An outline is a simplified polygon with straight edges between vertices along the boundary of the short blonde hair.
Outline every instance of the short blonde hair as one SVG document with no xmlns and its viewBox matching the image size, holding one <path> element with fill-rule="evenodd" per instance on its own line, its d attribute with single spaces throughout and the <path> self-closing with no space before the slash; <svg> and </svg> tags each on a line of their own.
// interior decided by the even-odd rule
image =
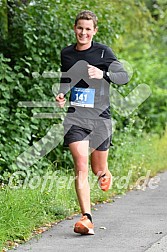
<svg viewBox="0 0 167 252">
<path fill-rule="evenodd" d="M 75 25 L 77 25 L 78 20 L 82 19 L 85 20 L 92 20 L 94 25 L 94 29 L 95 28 L 97 27 L 98 19 L 96 15 L 91 11 L 87 10 L 83 10 L 85 11 L 81 11 L 76 17 L 75 21 Z"/>
</svg>

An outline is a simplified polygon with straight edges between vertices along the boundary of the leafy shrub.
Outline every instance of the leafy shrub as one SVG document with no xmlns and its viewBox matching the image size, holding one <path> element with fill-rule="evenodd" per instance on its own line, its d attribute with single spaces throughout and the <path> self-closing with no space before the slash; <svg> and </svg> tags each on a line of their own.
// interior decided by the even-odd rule
<svg viewBox="0 0 167 252">
<path fill-rule="evenodd" d="M 1 179 L 8 179 L 11 173 L 19 169 L 25 169 L 27 164 L 23 162 L 19 167 L 16 164 L 16 158 L 23 152 L 28 150 L 32 146 L 38 145 L 38 141 L 45 141 L 45 138 L 41 140 L 52 128 L 54 124 L 61 125 L 61 120 L 66 112 L 63 112 L 60 118 L 44 119 L 32 117 L 36 113 L 59 113 L 60 111 L 54 107 L 41 107 L 29 108 L 17 106 L 20 101 L 54 102 L 54 96 L 52 90 L 52 86 L 59 82 L 59 77 L 51 78 L 53 72 L 59 73 L 60 69 L 60 52 L 62 48 L 75 41 L 74 33 L 72 28 L 75 16 L 81 10 L 86 9 L 90 9 L 96 13 L 99 19 L 99 31 L 95 38 L 96 40 L 113 47 L 116 52 L 122 57 L 133 62 L 136 69 L 133 78 L 128 86 L 118 89 L 124 94 L 128 93 L 130 90 L 143 81 L 143 75 L 147 77 L 144 83 L 149 83 L 152 78 L 152 72 L 149 66 L 154 60 L 150 57 L 146 69 L 145 62 L 152 48 L 150 46 L 146 52 L 142 45 L 152 37 L 154 23 L 148 10 L 143 2 L 130 0 L 122 1 L 116 1 L 99 3 L 99 1 L 90 1 L 82 2 L 78 0 L 74 3 L 68 0 L 61 1 L 55 0 L 36 1 L 16 1 L 10 0 L 0 2 L 1 7 L 0 30 L 1 35 L 0 40 L 0 92 L 1 113 L 0 118 L 0 141 L 0 171 Z M 150 116 L 150 122 L 146 121 L 147 131 L 154 127 L 159 132 L 164 125 L 165 119 L 166 105 L 163 94 L 163 84 L 157 89 L 155 88 L 152 96 L 148 103 L 141 107 L 141 110 L 135 111 L 133 116 L 140 122 L 140 119 L 145 121 L 145 116 Z M 52 169 L 59 169 L 62 165 L 66 168 L 72 167 L 72 161 L 69 152 L 63 149 L 62 144 L 57 147 L 30 168 L 34 172 L 41 172 L 53 163 Z M 47 148 L 51 148 L 54 142 L 55 135 L 53 133 L 48 139 L 45 148 L 40 150 L 35 149 L 37 157 L 42 156 L 42 152 L 47 152 Z M 131 118 L 123 118 L 113 113 L 118 122 L 118 130 L 130 123 Z M 164 65 L 160 70 L 161 74 L 161 83 L 165 83 L 166 74 L 164 74 Z M 154 70 L 159 64 L 159 58 L 154 61 Z M 154 71 L 153 80 L 150 85 L 153 86 L 157 76 Z M 141 46 L 138 45 L 138 38 L 143 38 Z M 144 126 L 142 121 L 142 126 L 136 125 L 137 129 Z M 46 78 L 45 72 L 51 73 Z M 158 108 L 154 105 L 158 102 Z M 154 50 L 153 57 L 156 55 Z M 32 155 L 28 156 L 31 160 Z M 136 51 L 136 44 L 138 47 Z"/>
</svg>

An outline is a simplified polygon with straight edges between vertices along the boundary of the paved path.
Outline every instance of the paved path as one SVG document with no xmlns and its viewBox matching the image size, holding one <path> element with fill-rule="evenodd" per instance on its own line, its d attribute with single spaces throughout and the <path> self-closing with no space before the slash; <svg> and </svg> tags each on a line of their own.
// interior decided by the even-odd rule
<svg viewBox="0 0 167 252">
<path fill-rule="evenodd" d="M 16 250 L 11 250 L 14 252 L 22 252 L 26 251 L 35 252 L 87 252 L 134 252 L 167 252 L 167 172 L 158 175 L 161 181 L 157 184 L 154 183 L 155 189 L 150 189 L 148 186 L 145 191 L 141 190 L 136 190 L 128 192 L 126 195 L 116 198 L 115 202 L 98 205 L 96 206 L 98 210 L 93 212 L 93 218 L 95 226 L 95 236 L 83 236 L 73 233 L 73 225 L 78 220 L 78 216 L 76 216 L 71 220 L 65 220 L 56 225 L 48 231 L 42 234 L 42 237 L 38 239 L 34 238 L 29 242 L 24 245 L 19 246 Z"/>
</svg>

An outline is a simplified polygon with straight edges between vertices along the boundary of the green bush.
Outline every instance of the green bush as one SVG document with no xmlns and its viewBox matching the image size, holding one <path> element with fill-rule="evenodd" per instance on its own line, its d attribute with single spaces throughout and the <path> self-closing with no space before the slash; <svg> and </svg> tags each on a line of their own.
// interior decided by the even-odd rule
<svg viewBox="0 0 167 252">
<path fill-rule="evenodd" d="M 41 107 L 33 108 L 19 107 L 18 102 L 23 101 L 54 102 L 54 96 L 52 90 L 53 85 L 59 82 L 59 77 L 51 78 L 53 72 L 59 73 L 60 69 L 60 52 L 62 48 L 74 42 L 75 40 L 73 29 L 74 18 L 79 11 L 85 9 L 90 9 L 96 13 L 99 19 L 99 31 L 95 40 L 111 46 L 118 55 L 131 63 L 134 69 L 134 74 L 130 82 L 126 87 L 118 88 L 118 91 L 125 95 L 129 92 L 137 85 L 144 82 L 150 85 L 154 93 L 143 106 L 128 117 L 122 117 L 114 111 L 113 116 L 117 121 L 117 131 L 130 123 L 131 118 L 135 117 L 138 122 L 140 121 L 141 125 L 136 124 L 136 132 L 140 128 L 150 131 L 155 129 L 156 132 L 161 132 L 165 124 L 166 102 L 163 90 L 166 83 L 165 59 L 156 57 L 156 50 L 151 51 L 156 42 L 158 31 L 158 27 L 164 27 L 162 20 L 156 21 L 151 17 L 151 13 L 142 1 L 137 2 L 133 0 L 119 1 L 114 0 L 113 2 L 104 1 L 100 4 L 97 0 L 93 2 L 90 1 L 82 2 L 78 0 L 73 3 L 67 0 L 61 1 L 48 0 L 31 2 L 27 1 L 25 5 L 20 1 L 9 0 L 0 2 L 1 7 L 0 30 L 1 35 L 0 40 L 0 101 L 1 105 L 0 126 L 0 170 L 1 180 L 7 180 L 13 172 L 19 169 L 25 169 L 25 165 L 24 161 L 19 167 L 16 164 L 16 158 L 22 153 L 27 150 L 32 146 L 38 145 L 38 141 L 51 131 L 53 125 L 60 125 L 65 112 L 61 114 L 60 118 L 44 119 L 32 117 L 36 113 L 58 113 L 61 111 L 56 108 Z M 44 169 L 48 169 L 48 166 L 58 170 L 62 165 L 66 168 L 72 167 L 72 161 L 69 153 L 60 145 L 40 160 L 30 167 L 31 171 L 42 173 Z M 40 150 L 35 149 L 37 156 L 42 155 L 42 151 L 46 152 L 54 143 L 55 134 L 49 137 L 40 141 L 45 141 L 46 147 Z M 159 68 L 159 76 L 154 70 Z M 45 72 L 51 73 L 46 78 Z M 161 59 L 163 63 L 161 68 L 160 65 Z M 151 41 L 151 45 L 146 44 Z M 167 45 L 163 44 L 163 48 Z M 140 46 L 138 41 L 141 41 Z"/>
<path fill-rule="evenodd" d="M 21 169 L 25 169 L 24 165 L 17 167 L 16 162 L 16 158 L 33 144 L 37 143 L 49 131 L 53 124 L 60 123 L 61 119 L 38 119 L 32 117 L 34 113 L 43 112 L 55 113 L 60 112 L 55 108 L 32 108 L 34 109 L 19 107 L 18 104 L 21 101 L 37 101 L 41 102 L 46 101 L 54 102 L 54 97 L 52 91 L 52 86 L 58 83 L 59 79 L 53 78 L 44 78 L 44 72 L 57 72 L 60 68 L 60 53 L 61 49 L 70 43 L 74 42 L 73 24 L 74 20 L 80 1 L 71 5 L 71 1 L 42 1 L 36 1 L 32 4 L 26 5 L 11 1 L 7 1 L 7 5 L 8 15 L 9 15 L 7 36 L 2 36 L 0 40 L 1 63 L 0 74 L 2 82 L 1 87 L 2 92 L 1 97 L 2 112 L 1 119 L 1 140 L 0 148 L 1 152 L 0 161 L 0 169 L 1 179 L 7 179 L 14 170 Z M 52 161 L 56 160 L 56 168 L 63 165 L 66 167 L 71 167 L 71 156 L 60 146 L 46 156 L 42 161 L 43 165 L 38 164 L 31 168 L 36 172 L 47 166 L 47 159 L 49 164 Z M 109 41 L 115 38 L 121 26 L 117 17 L 115 20 L 113 15 L 103 23 L 101 25 L 99 38 L 102 37 Z M 103 7 L 100 11 L 95 7 L 100 19 L 108 17 L 111 10 Z M 80 5 L 81 9 L 88 9 L 93 7 L 91 3 Z M 106 32 L 106 27 L 112 27 L 112 32 L 105 36 Z M 48 141 L 55 141 L 52 136 Z"/>
</svg>

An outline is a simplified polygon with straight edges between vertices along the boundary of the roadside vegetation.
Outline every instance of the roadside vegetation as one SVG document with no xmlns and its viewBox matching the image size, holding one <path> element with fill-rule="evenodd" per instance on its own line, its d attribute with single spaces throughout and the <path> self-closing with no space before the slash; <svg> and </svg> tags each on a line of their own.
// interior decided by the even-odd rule
<svg viewBox="0 0 167 252">
<path fill-rule="evenodd" d="M 117 104 L 112 103 L 112 111 L 114 128 L 113 141 L 109 156 L 109 166 L 114 178 L 112 190 L 106 193 L 102 192 L 98 187 L 96 179 L 90 172 L 92 208 L 95 208 L 95 203 L 106 201 L 111 201 L 116 194 L 123 194 L 132 189 L 140 190 L 155 189 L 158 184 L 158 177 L 152 180 L 158 173 L 167 169 L 167 157 L 166 153 L 167 147 L 167 74 L 166 70 L 167 58 L 165 54 L 167 50 L 166 26 L 167 20 L 167 6 L 164 0 L 151 1 L 153 0 L 141 1 L 130 0 L 122 1 L 94 1 L 93 6 L 91 1 L 82 2 L 78 0 L 73 3 L 67 0 L 59 1 L 45 0 L 41 5 L 41 1 L 26 1 L 0 0 L 0 104 L 1 108 L 0 121 L 0 251 L 5 251 L 5 248 L 15 245 L 28 239 L 34 234 L 39 234 L 56 222 L 79 212 L 79 210 L 74 188 L 73 164 L 69 151 L 63 148 L 59 130 L 56 137 L 51 130 L 53 125 L 61 125 L 65 112 L 55 107 L 27 107 L 20 103 L 25 101 L 54 102 L 54 94 L 58 88 L 60 67 L 60 52 L 63 47 L 74 42 L 73 21 L 77 12 L 84 9 L 91 9 L 99 16 L 99 31 L 95 40 L 112 47 L 119 59 L 124 60 L 126 68 L 131 74 L 130 82 L 124 87 L 113 86 L 114 90 L 125 97 L 134 89 L 143 83 L 147 85 L 151 91 L 151 95 L 132 111 L 127 113 L 120 113 Z M 42 118 L 35 116 L 40 113 L 61 113 L 57 118 Z M 55 137 L 61 142 L 54 148 Z M 29 148 L 33 146 L 33 153 Z M 48 137 L 44 138 L 49 131 Z M 24 154 L 18 159 L 23 152 Z"/>
<path fill-rule="evenodd" d="M 37 180 L 41 182 L 36 185 L 37 177 L 32 177 L 30 181 L 26 183 L 25 179 L 21 181 L 25 189 L 16 187 L 16 185 L 5 186 L 1 186 L 0 197 L 0 211 L 1 215 L 0 220 L 1 225 L 0 232 L 0 248 L 16 246 L 21 243 L 26 241 L 35 235 L 39 235 L 61 220 L 71 216 L 76 213 L 79 213 L 79 209 L 74 186 L 74 176 L 73 172 L 62 169 L 56 172 L 51 169 L 46 174 Z M 114 177 L 112 189 L 107 192 L 100 190 L 98 186 L 97 179 L 91 172 L 89 178 L 91 182 L 91 193 L 92 211 L 96 210 L 96 203 L 105 202 L 112 202 L 115 196 L 124 194 L 129 190 L 156 190 L 160 183 L 159 178 L 157 173 L 166 169 L 167 158 L 166 154 L 167 144 L 167 131 L 163 139 L 156 135 L 152 136 L 146 135 L 145 138 L 137 137 L 133 137 L 129 134 L 126 134 L 122 139 L 122 144 L 120 144 L 114 152 L 110 151 L 109 162 L 109 166 Z"/>
</svg>

